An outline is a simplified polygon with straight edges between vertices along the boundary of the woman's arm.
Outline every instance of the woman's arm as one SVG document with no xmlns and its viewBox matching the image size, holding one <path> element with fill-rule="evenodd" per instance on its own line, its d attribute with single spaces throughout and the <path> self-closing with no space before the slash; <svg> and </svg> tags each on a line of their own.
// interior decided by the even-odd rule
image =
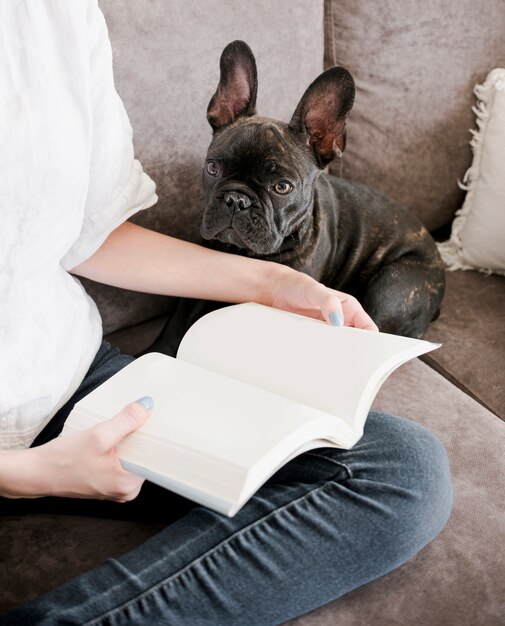
<svg viewBox="0 0 505 626">
<path fill-rule="evenodd" d="M 72 273 L 103 283 L 146 293 L 180 296 L 235 302 L 251 300 L 266 301 L 268 297 L 265 288 L 269 282 L 267 278 L 271 264 L 215 251 L 138 226 L 126 221 L 114 231 L 95 254 L 76 268 L 72 269 Z"/>
<path fill-rule="evenodd" d="M 215 251 L 143 228 L 126 221 L 112 233 L 96 253 L 83 263 L 73 269 L 72 273 L 106 284 L 147 293 L 198 298 L 238 303 L 252 301 L 325 319 L 334 323 L 342 323 L 342 318 L 349 325 L 376 330 L 376 326 L 354 298 L 323 286 L 307 275 L 280 264 Z"/>
</svg>

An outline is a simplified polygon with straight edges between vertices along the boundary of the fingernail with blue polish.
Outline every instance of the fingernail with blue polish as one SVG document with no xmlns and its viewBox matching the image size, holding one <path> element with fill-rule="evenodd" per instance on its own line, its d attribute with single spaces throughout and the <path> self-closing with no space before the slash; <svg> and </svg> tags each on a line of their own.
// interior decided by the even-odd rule
<svg viewBox="0 0 505 626">
<path fill-rule="evenodd" d="M 343 324 L 343 318 L 340 312 L 335 311 L 331 311 L 329 315 L 330 323 L 333 325 L 338 326 L 342 326 Z"/>
<path fill-rule="evenodd" d="M 148 396 L 145 396 L 137 400 L 138 403 L 144 406 L 147 410 L 151 410 L 152 409 L 154 405 L 154 401 L 152 397 Z"/>
</svg>

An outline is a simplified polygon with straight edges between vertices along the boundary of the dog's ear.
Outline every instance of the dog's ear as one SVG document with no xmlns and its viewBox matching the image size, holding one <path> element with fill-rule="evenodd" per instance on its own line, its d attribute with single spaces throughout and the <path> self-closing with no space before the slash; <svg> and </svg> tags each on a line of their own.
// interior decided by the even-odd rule
<svg viewBox="0 0 505 626">
<path fill-rule="evenodd" d="M 353 78 L 349 72 L 343 67 L 333 67 L 322 73 L 308 88 L 300 101 L 290 122 L 289 126 L 292 131 L 305 137 L 307 145 L 313 150 L 319 167 L 323 168 L 337 156 L 341 156 L 345 148 L 346 142 L 346 119 L 353 105 L 355 90 Z"/>
<path fill-rule="evenodd" d="M 233 123 L 240 116 L 251 116 L 255 114 L 257 90 L 257 72 L 255 58 L 250 48 L 245 42 L 237 40 L 227 45 L 222 53 L 220 61 L 220 81 L 216 91 L 209 103 L 207 110 L 207 118 L 214 131 Z"/>
</svg>

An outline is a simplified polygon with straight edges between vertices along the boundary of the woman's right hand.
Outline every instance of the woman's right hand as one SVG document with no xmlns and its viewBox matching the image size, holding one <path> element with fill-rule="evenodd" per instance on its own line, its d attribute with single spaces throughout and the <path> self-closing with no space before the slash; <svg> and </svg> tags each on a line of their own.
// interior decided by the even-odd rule
<svg viewBox="0 0 505 626">
<path fill-rule="evenodd" d="M 106 499 L 121 502 L 133 500 L 138 494 L 145 479 L 123 469 L 119 459 L 117 446 L 123 438 L 138 428 L 147 420 L 150 410 L 138 402 L 133 402 L 125 407 L 119 414 L 89 429 L 54 439 L 41 446 L 24 450 L 4 451 L 0 452 L 0 495 L 9 498 L 33 498 L 45 496 L 58 496 L 80 498 Z"/>
</svg>

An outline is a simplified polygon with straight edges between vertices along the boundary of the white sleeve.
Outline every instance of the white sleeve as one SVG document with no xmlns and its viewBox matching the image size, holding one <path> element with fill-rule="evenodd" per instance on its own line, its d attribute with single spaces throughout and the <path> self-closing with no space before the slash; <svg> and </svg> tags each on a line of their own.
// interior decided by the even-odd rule
<svg viewBox="0 0 505 626">
<path fill-rule="evenodd" d="M 94 31 L 90 45 L 89 102 L 89 120 L 91 137 L 89 159 L 89 180 L 81 230 L 78 238 L 62 259 L 61 264 L 64 269 L 71 270 L 94 254 L 112 231 L 134 214 L 153 205 L 157 200 L 154 182 L 144 173 L 140 162 L 134 159 L 131 126 L 122 102 L 115 89 L 112 68 L 112 54 L 105 19 L 96 5 Z"/>
</svg>

